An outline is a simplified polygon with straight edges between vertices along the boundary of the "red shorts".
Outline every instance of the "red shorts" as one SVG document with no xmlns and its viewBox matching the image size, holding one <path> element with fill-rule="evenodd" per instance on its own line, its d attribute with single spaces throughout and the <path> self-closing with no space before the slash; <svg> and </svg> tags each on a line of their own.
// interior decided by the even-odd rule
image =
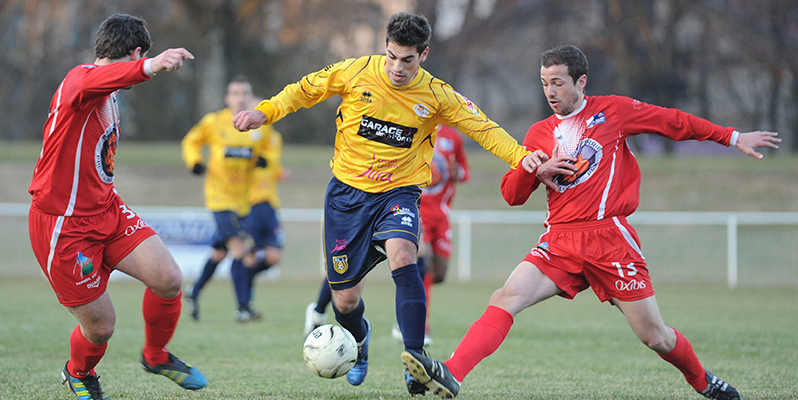
<svg viewBox="0 0 798 400">
<path fill-rule="evenodd" d="M 30 239 L 33 251 L 43 271 L 47 277 L 60 303 L 66 306 L 76 306 L 86 304 L 96 299 L 105 292 L 109 276 L 115 266 L 144 240 L 156 234 L 142 219 L 125 205 L 116 195 L 113 206 L 97 215 L 81 217 L 66 217 L 42 213 L 31 207 L 28 218 Z"/>
<path fill-rule="evenodd" d="M 523 259 L 535 265 L 563 291 L 560 296 L 571 299 L 579 292 L 591 287 L 601 301 L 617 298 L 622 301 L 634 301 L 653 296 L 654 292 L 641 250 L 637 234 L 624 217 L 613 217 L 606 220 L 584 223 L 550 225 L 548 232 L 541 236 L 539 244 Z"/>
<path fill-rule="evenodd" d="M 427 243 L 434 253 L 441 255 L 446 258 L 450 257 L 453 246 L 452 245 L 452 232 L 450 228 L 450 224 L 447 218 L 438 218 L 434 219 L 428 218 L 426 220 L 422 218 L 422 226 L 424 242 Z"/>
</svg>

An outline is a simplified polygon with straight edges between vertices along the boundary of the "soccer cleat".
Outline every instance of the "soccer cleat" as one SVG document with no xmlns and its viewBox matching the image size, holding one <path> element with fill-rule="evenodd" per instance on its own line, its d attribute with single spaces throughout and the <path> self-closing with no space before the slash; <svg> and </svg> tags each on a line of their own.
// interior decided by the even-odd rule
<svg viewBox="0 0 798 400">
<path fill-rule="evenodd" d="M 234 315 L 238 322 L 243 323 L 261 319 L 262 318 L 262 314 L 252 310 L 248 309 L 243 309 L 235 311 Z"/>
<path fill-rule="evenodd" d="M 207 385 L 207 378 L 198 370 L 189 364 L 183 362 L 171 353 L 168 353 L 168 362 L 154 366 L 147 364 L 142 353 L 141 364 L 144 369 L 148 372 L 165 376 L 173 381 L 183 388 L 190 390 L 196 390 L 201 389 Z"/>
<path fill-rule="evenodd" d="M 741 396 L 736 389 L 727 383 L 719 379 L 709 371 L 705 369 L 707 384 L 707 388 L 703 391 L 696 390 L 697 392 L 710 399 L 723 400 L 740 400 Z"/>
<path fill-rule="evenodd" d="M 395 323 L 392 328 L 391 334 L 393 339 L 398 342 L 403 343 L 403 336 L 400 328 L 398 324 L 399 323 Z M 433 340 L 430 335 L 428 331 L 425 331 L 423 346 L 428 346 L 432 344 Z"/>
<path fill-rule="evenodd" d="M 409 374 L 409 373 L 406 369 L 404 372 L 406 386 L 408 391 L 413 397 L 419 394 L 423 396 L 429 389 L 424 385 L 419 382 Z"/>
<path fill-rule="evenodd" d="M 76 396 L 78 399 L 85 400 L 110 400 L 110 397 L 105 397 L 99 382 L 99 376 L 88 375 L 83 378 L 78 378 L 71 376 L 68 371 L 66 364 L 61 373 L 62 384 L 66 385 Z"/>
<path fill-rule="evenodd" d="M 193 320 L 195 321 L 199 321 L 199 316 L 198 299 L 192 295 L 190 291 L 184 294 L 185 301 L 187 308 L 190 313 Z"/>
<path fill-rule="evenodd" d="M 365 339 L 360 343 L 358 343 L 358 356 L 355 364 L 346 375 L 348 381 L 352 386 L 357 386 L 363 383 L 367 374 L 368 366 L 368 350 L 370 337 L 372 326 L 369 320 L 364 317 L 364 320 L 367 326 L 367 333 Z"/>
<path fill-rule="evenodd" d="M 306 308 L 305 318 L 304 333 L 303 337 L 306 337 L 316 328 L 326 323 L 327 315 L 326 313 L 318 313 L 315 309 L 318 303 L 314 302 L 311 302 Z"/>
<path fill-rule="evenodd" d="M 401 353 L 401 357 L 406 369 L 412 377 L 420 383 L 424 385 L 436 395 L 441 398 L 453 398 L 457 396 L 461 385 L 453 376 L 446 365 L 432 358 L 413 350 L 407 350 Z"/>
</svg>

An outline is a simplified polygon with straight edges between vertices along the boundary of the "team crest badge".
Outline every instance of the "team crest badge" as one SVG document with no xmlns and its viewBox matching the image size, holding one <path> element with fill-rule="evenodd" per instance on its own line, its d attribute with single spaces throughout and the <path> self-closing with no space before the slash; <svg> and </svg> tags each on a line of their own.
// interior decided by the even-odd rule
<svg viewBox="0 0 798 400">
<path fill-rule="evenodd" d="M 345 273 L 348 269 L 348 260 L 347 255 L 343 255 L 341 256 L 334 256 L 332 257 L 333 265 L 334 268 L 337 273 L 341 274 Z"/>
</svg>

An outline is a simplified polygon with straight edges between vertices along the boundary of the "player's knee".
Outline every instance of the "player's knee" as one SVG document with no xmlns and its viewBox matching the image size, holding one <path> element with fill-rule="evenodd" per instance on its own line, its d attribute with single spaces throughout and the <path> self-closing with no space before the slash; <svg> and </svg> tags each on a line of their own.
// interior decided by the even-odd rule
<svg viewBox="0 0 798 400">
<path fill-rule="evenodd" d="M 646 346 L 655 351 L 659 353 L 664 354 L 668 353 L 672 350 L 672 346 L 668 346 L 666 339 L 663 335 L 653 334 L 648 334 L 650 335 L 641 336 L 640 339 Z"/>
<path fill-rule="evenodd" d="M 90 342 L 96 345 L 100 345 L 104 344 L 108 342 L 112 336 L 114 332 L 114 323 L 106 323 L 104 324 L 97 324 L 86 330 L 86 339 Z"/>
<path fill-rule="evenodd" d="M 435 284 L 439 284 L 444 282 L 445 278 L 445 273 L 439 273 L 437 272 L 433 274 L 433 283 Z"/>
</svg>

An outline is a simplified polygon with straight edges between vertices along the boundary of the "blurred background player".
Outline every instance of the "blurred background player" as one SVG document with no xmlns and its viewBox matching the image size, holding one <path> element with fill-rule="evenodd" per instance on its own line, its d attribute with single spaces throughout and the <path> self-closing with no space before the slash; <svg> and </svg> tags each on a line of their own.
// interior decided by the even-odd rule
<svg viewBox="0 0 798 400">
<path fill-rule="evenodd" d="M 403 334 L 405 349 L 422 351 L 426 313 L 424 286 L 417 267 L 418 240 L 420 232 L 419 209 L 421 187 L 429 184 L 431 175 L 429 170 L 438 123 L 454 126 L 513 167 L 534 168 L 528 152 L 497 124 L 489 119 L 470 101 L 444 82 L 433 77 L 419 66 L 427 57 L 431 29 L 426 17 L 400 12 L 391 17 L 386 30 L 385 55 L 367 56 L 340 61 L 287 86 L 275 96 L 260 103 L 254 111 L 241 112 L 232 119 L 237 129 L 244 131 L 273 123 L 303 107 L 311 107 L 335 95 L 343 98 L 336 117 L 337 130 L 334 156 L 331 162 L 334 178 L 330 181 L 325 198 L 324 239 L 327 273 L 331 288 L 337 322 L 354 336 L 358 344 L 358 357 L 355 365 L 347 374 L 348 383 L 359 386 L 366 377 L 368 366 L 368 346 L 372 324 L 364 316 L 365 306 L 362 298 L 363 278 L 380 262 L 387 259 L 396 288 L 396 315 Z M 421 393 L 426 389 L 405 375 L 405 381 L 410 393 Z"/>
<path fill-rule="evenodd" d="M 419 266 L 424 265 L 426 270 L 423 274 L 427 303 L 427 321 L 425 325 L 425 345 L 433 344 L 429 325 L 432 286 L 444 282 L 452 249 L 452 234 L 450 223 L 451 204 L 456 191 L 456 184 L 467 181 L 470 176 L 468 163 L 462 136 L 456 129 L 439 124 L 433 157 L 431 185 L 423 188 L 420 209 L 423 242 L 419 254 Z M 402 341 L 401 331 L 396 323 L 391 333 L 395 340 Z"/>
<path fill-rule="evenodd" d="M 641 172 L 625 138 L 644 133 L 655 133 L 674 140 L 711 140 L 725 146 L 736 146 L 742 153 L 761 159 L 756 147 L 778 148 L 777 133 L 759 131 L 743 133 L 729 127 L 723 127 L 679 110 L 651 105 L 624 96 L 587 96 L 585 92 L 588 70 L 587 58 L 577 47 L 568 45 L 548 50 L 541 55 L 540 74 L 544 95 L 555 114 L 531 126 L 524 140 L 524 146 L 540 159 L 535 173 L 514 169 L 506 173 L 501 184 L 502 195 L 509 205 L 523 205 L 542 182 L 547 188 L 547 231 L 510 275 L 503 287 L 493 293 L 486 311 L 469 329 L 449 360 L 442 363 L 413 350 L 401 355 L 411 374 L 443 399 L 456 396 L 465 377 L 479 362 L 491 354 L 501 345 L 519 312 L 556 295 L 570 299 L 591 286 L 600 301 L 608 301 L 619 309 L 640 341 L 681 372 L 692 388 L 707 398 L 728 400 L 741 399 L 736 389 L 704 369 L 688 340 L 677 330 L 665 325 L 658 306 L 638 236 L 627 220 L 639 204 Z"/>
<path fill-rule="evenodd" d="M 236 294 L 240 293 L 246 296 L 238 300 L 240 304 L 248 304 L 252 301 L 254 281 L 258 274 L 268 270 L 279 263 L 282 258 L 282 249 L 285 241 L 285 237 L 276 213 L 280 205 L 278 184 L 288 178 L 289 172 L 283 168 L 281 155 L 283 143 L 281 134 L 270 125 L 260 129 L 268 134 L 269 147 L 264 155 L 266 162 L 265 168 L 255 168 L 249 190 L 250 213 L 244 218 L 244 225 L 247 232 L 254 240 L 254 247 L 245 257 L 244 261 L 246 276 L 245 280 L 234 281 L 234 284 L 245 285 L 236 289 Z M 258 104 L 253 101 L 253 106 Z"/>
<path fill-rule="evenodd" d="M 215 271 L 218 265 L 230 252 L 232 256 L 231 275 L 237 299 L 238 307 L 234 314 L 239 323 L 261 318 L 259 313 L 252 310 L 249 303 L 249 275 L 244 264 L 244 257 L 254 249 L 253 239 L 246 232 L 243 220 L 250 212 L 250 189 L 255 168 L 267 168 L 266 154 L 269 148 L 271 127 L 266 127 L 248 132 L 240 132 L 232 127 L 232 119 L 235 114 L 246 109 L 253 99 L 252 86 L 246 78 L 238 76 L 229 83 L 224 101 L 227 108 L 206 115 L 186 134 L 181 143 L 184 162 L 195 175 L 205 175 L 204 188 L 206 207 L 213 212 L 216 228 L 212 240 L 213 250 L 199 277 L 185 295 L 189 310 L 194 320 L 199 320 L 199 309 L 198 300 L 202 290 Z M 202 151 L 205 146 L 209 151 L 209 160 L 206 168 Z M 246 261 L 255 262 L 250 256 Z"/>
<path fill-rule="evenodd" d="M 28 220 L 32 249 L 57 298 L 79 321 L 69 339 L 70 356 L 61 373 L 63 383 L 80 399 L 107 400 L 94 368 L 104 356 L 110 339 L 115 329 L 116 313 L 107 289 L 108 278 L 113 270 L 121 271 L 145 284 L 142 309 L 144 320 L 145 342 L 140 362 L 146 371 L 166 376 L 185 389 L 202 389 L 207 383 L 206 378 L 195 368 L 169 353 L 166 348 L 176 329 L 181 309 L 180 294 L 182 283 L 181 270 L 155 231 L 121 200 L 114 187 L 114 166 L 120 131 L 118 91 L 146 81 L 159 72 L 176 70 L 194 56 L 183 48 L 165 50 L 153 58 L 144 57 L 152 44 L 146 24 L 141 18 L 116 13 L 102 22 L 95 36 L 95 63 L 80 65 L 69 71 L 53 96 L 43 134 L 42 148 L 29 189 L 32 199 Z"/>
</svg>

